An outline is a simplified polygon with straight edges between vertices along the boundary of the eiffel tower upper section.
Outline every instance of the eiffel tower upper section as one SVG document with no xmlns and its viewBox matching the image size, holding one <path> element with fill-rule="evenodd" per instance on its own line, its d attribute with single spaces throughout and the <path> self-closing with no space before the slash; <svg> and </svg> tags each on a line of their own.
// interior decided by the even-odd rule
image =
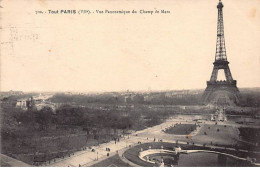
<svg viewBox="0 0 260 170">
<path fill-rule="evenodd" d="M 223 7 L 224 7 L 221 1 L 222 0 L 219 0 L 219 2 L 217 6 L 218 12 L 217 32 L 217 36 L 216 49 L 214 65 L 213 71 L 209 82 L 207 83 L 217 83 L 218 71 L 218 70 L 223 69 L 224 69 L 226 79 L 226 83 L 236 84 L 236 81 L 233 80 L 228 64 L 230 63 L 227 60 L 226 49 L 225 44 L 224 31 L 223 12 Z"/>
<path fill-rule="evenodd" d="M 222 0 L 220 0 L 218 6 L 217 4 L 218 12 L 218 16 L 217 33 L 217 40 L 216 47 L 215 62 L 222 61 L 227 61 L 226 49 L 225 45 L 224 30 L 223 13 L 222 8 L 224 7 L 221 1 Z"/>
</svg>

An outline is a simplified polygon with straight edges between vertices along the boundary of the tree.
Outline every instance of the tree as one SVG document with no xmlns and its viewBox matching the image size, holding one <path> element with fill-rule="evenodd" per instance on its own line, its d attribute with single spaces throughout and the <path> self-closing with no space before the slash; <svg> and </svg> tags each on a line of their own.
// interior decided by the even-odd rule
<svg viewBox="0 0 260 170">
<path fill-rule="evenodd" d="M 11 136 L 15 135 L 15 134 L 19 129 L 18 124 L 19 126 L 19 120 L 17 118 L 19 114 L 23 112 L 21 109 L 18 109 L 8 105 L 4 105 L 2 102 L 0 109 L 1 125 L 0 123 L 1 133 L 1 137 L 3 138 L 7 138 Z"/>
<path fill-rule="evenodd" d="M 40 130 L 46 130 L 47 128 L 51 123 L 53 114 L 54 114 L 52 108 L 48 107 L 43 107 L 40 111 L 36 113 L 36 121 L 40 126 Z"/>
</svg>

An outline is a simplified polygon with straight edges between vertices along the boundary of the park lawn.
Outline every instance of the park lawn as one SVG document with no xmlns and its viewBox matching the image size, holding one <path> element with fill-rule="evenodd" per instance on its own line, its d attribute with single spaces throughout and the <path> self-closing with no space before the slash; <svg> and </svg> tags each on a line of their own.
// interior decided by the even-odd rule
<svg viewBox="0 0 260 170">
<path fill-rule="evenodd" d="M 101 135 L 99 139 L 94 138 L 93 134 L 86 135 L 86 132 L 82 131 L 78 131 L 73 134 L 65 129 L 57 130 L 57 132 L 60 132 L 60 135 L 54 136 L 51 135 L 41 136 L 41 134 L 31 133 L 30 136 L 26 134 L 23 138 L 21 137 L 12 139 L 1 139 L 1 144 L 2 153 L 10 156 L 27 163 L 32 165 L 35 161 L 38 162 L 43 162 L 51 160 L 55 158 L 60 158 L 81 150 L 85 147 L 89 147 L 104 143 L 112 139 L 111 137 L 105 134 Z M 56 134 L 56 131 L 53 131 L 53 134 Z M 34 155 L 37 151 L 37 156 Z"/>
<path fill-rule="evenodd" d="M 236 145 L 239 138 L 239 132 L 237 128 L 238 127 L 227 126 L 219 125 L 213 124 L 215 125 L 206 125 L 202 126 L 202 127 L 196 136 L 193 137 L 193 141 L 199 143 L 211 144 L 211 141 L 213 145 L 217 144 L 220 145 L 226 145 L 230 147 Z"/>
<path fill-rule="evenodd" d="M 241 138 L 246 141 L 250 142 L 257 143 L 260 141 L 260 128 L 252 128 L 240 127 L 239 129 L 238 127 L 240 134 Z"/>
<path fill-rule="evenodd" d="M 175 124 L 175 125 L 165 130 L 165 132 L 169 134 L 182 135 L 187 135 L 189 134 L 196 129 L 196 125 L 194 124 Z"/>
<path fill-rule="evenodd" d="M 130 165 L 124 162 L 120 159 L 118 154 L 115 155 L 110 157 L 96 164 L 92 165 L 92 167 L 131 167 Z"/>
</svg>

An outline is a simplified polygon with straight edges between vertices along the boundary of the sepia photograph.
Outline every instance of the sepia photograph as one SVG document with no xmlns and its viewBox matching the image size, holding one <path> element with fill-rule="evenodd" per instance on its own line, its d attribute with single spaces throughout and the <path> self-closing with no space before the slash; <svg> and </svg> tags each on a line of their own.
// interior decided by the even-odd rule
<svg viewBox="0 0 260 170">
<path fill-rule="evenodd" d="M 0 0 L 0 128 L 1 132 L 0 143 L 0 167 L 89 167 L 94 168 L 125 167 L 260 167 L 260 0 L 254 0 L 92 0 Z"/>
</svg>

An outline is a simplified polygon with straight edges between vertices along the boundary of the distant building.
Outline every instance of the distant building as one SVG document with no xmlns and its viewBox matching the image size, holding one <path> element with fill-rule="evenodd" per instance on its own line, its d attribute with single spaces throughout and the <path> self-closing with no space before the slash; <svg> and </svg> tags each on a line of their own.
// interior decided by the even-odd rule
<svg viewBox="0 0 260 170">
<path fill-rule="evenodd" d="M 144 96 L 142 95 L 137 94 L 137 95 L 132 96 L 132 101 L 136 103 L 143 103 L 144 101 Z"/>
<path fill-rule="evenodd" d="M 19 99 L 16 104 L 16 107 L 18 107 L 24 110 L 30 110 L 35 108 L 35 99 L 34 101 L 33 97 L 31 97 L 29 98 Z"/>
<path fill-rule="evenodd" d="M 42 103 L 37 103 L 35 104 L 35 108 L 38 110 L 40 110 L 45 107 L 50 107 L 54 112 L 58 106 L 58 105 L 54 103 L 40 102 Z"/>
<path fill-rule="evenodd" d="M 1 97 L 4 97 L 2 98 L 7 97 L 14 95 L 20 95 L 25 94 L 21 91 L 15 91 L 9 90 L 11 91 L 7 91 L 1 92 Z"/>
<path fill-rule="evenodd" d="M 165 93 L 165 97 L 168 98 L 181 98 L 189 94 L 189 90 L 182 90 L 178 91 L 174 91 Z"/>
<path fill-rule="evenodd" d="M 17 107 L 18 107 L 24 110 L 27 110 L 26 103 L 26 99 L 21 99 L 17 101 L 16 106 Z"/>
<path fill-rule="evenodd" d="M 124 102 L 127 103 L 131 103 L 132 99 L 131 100 L 131 95 L 129 96 L 125 96 L 124 98 Z"/>
<path fill-rule="evenodd" d="M 145 97 L 144 95 L 144 101 L 147 101 L 145 102 L 150 101 L 154 98 L 154 97 L 150 95 L 146 95 Z"/>
<path fill-rule="evenodd" d="M 129 94 L 125 96 L 124 101 L 126 103 L 143 103 L 145 100 L 144 96 L 139 94 Z"/>
</svg>

